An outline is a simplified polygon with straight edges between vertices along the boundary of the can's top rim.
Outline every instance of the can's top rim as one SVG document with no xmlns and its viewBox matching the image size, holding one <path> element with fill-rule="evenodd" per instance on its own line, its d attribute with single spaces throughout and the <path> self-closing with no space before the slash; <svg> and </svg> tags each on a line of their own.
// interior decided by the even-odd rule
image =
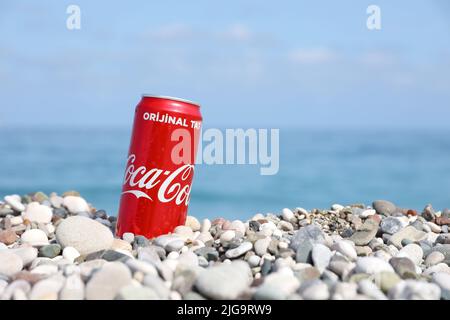
<svg viewBox="0 0 450 320">
<path fill-rule="evenodd" d="M 201 105 L 196 102 L 189 100 L 175 97 L 171 96 L 160 95 L 150 94 L 145 94 L 145 93 L 140 96 L 145 97 L 156 98 L 167 99 L 183 102 L 195 105 L 195 106 L 200 107 L 200 106 Z"/>
</svg>

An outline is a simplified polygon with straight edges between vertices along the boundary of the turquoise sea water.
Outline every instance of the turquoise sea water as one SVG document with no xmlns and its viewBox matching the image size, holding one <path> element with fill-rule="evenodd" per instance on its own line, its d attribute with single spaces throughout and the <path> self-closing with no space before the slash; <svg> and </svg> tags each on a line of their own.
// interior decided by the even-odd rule
<svg viewBox="0 0 450 320">
<path fill-rule="evenodd" d="M 280 129 L 280 169 L 278 174 L 273 176 L 260 176 L 259 166 L 239 165 L 198 165 L 196 169 L 189 213 L 201 218 L 223 216 L 229 218 L 247 219 L 257 212 L 278 212 L 284 207 L 325 208 L 334 203 L 349 204 L 355 202 L 369 204 L 376 199 L 388 199 L 400 206 L 421 209 L 430 202 L 439 210 L 450 205 L 450 136 L 448 132 L 413 131 L 397 130 L 388 131 L 362 130 L 304 130 Z M 38 191 L 62 193 L 67 190 L 78 190 L 90 202 L 98 208 L 106 209 L 109 214 L 116 214 L 129 141 L 129 129 L 51 129 L 2 128 L 0 132 L 0 196 L 15 193 L 22 194 Z"/>
</svg>

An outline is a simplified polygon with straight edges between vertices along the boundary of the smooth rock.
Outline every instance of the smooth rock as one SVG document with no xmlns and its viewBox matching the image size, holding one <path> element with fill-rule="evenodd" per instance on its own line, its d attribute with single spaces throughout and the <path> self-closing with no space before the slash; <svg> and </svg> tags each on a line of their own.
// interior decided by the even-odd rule
<svg viewBox="0 0 450 320">
<path fill-rule="evenodd" d="M 397 207 L 391 202 L 384 200 L 377 200 L 372 203 L 372 206 L 376 211 L 379 214 L 387 215 L 388 216 L 396 212 L 397 211 Z"/>
<path fill-rule="evenodd" d="M 296 277 L 291 274 L 282 272 L 277 272 L 269 275 L 265 278 L 263 284 L 258 287 L 254 295 L 254 299 L 261 300 L 282 300 L 286 299 L 289 295 L 295 292 L 299 287 L 300 283 Z"/>
<path fill-rule="evenodd" d="M 24 246 L 16 248 L 7 250 L 12 253 L 13 253 L 21 258 L 23 265 L 23 266 L 27 266 L 30 264 L 37 258 L 38 254 L 38 250 L 35 248 L 31 246 Z"/>
<path fill-rule="evenodd" d="M 45 232 L 39 229 L 32 229 L 25 231 L 21 236 L 21 242 L 24 243 L 29 244 L 33 246 L 43 246 L 48 244 L 49 242 L 47 236 Z"/>
<path fill-rule="evenodd" d="M 358 290 L 363 294 L 369 297 L 370 298 L 377 300 L 386 300 L 387 298 L 382 291 L 378 288 L 376 284 L 375 284 L 371 281 L 367 279 L 364 279 L 358 282 Z"/>
<path fill-rule="evenodd" d="M 235 231 L 233 230 L 227 230 L 220 235 L 220 239 L 221 243 L 223 243 L 231 241 L 236 235 Z"/>
<path fill-rule="evenodd" d="M 391 272 L 395 272 L 391 265 L 387 262 L 381 259 L 373 257 L 359 257 L 356 261 L 355 271 L 359 273 L 362 273 L 373 274 L 385 271 Z"/>
<path fill-rule="evenodd" d="M 31 203 L 27 205 L 26 209 L 22 214 L 22 218 L 28 220 L 32 222 L 43 223 L 45 224 L 50 223 L 53 215 L 52 209 L 47 206 L 39 204 L 38 202 L 31 202 Z"/>
<path fill-rule="evenodd" d="M 14 211 L 21 212 L 25 210 L 25 205 L 21 203 L 21 199 L 20 196 L 16 195 L 8 195 L 10 196 L 5 196 L 4 199 L 5 203 L 9 205 Z"/>
<path fill-rule="evenodd" d="M 295 216 L 293 212 L 289 208 L 286 208 L 282 209 L 282 216 L 283 220 L 288 221 L 288 222 L 294 219 Z"/>
<path fill-rule="evenodd" d="M 323 281 L 319 280 L 311 280 L 313 281 L 308 281 L 302 284 L 299 289 L 299 292 L 301 295 L 305 300 L 325 300 L 329 298 L 329 291 L 327 286 Z"/>
<path fill-rule="evenodd" d="M 432 281 L 440 287 L 441 291 L 441 298 L 445 300 L 450 300 L 450 275 L 449 273 L 441 272 L 435 272 L 432 277 Z"/>
<path fill-rule="evenodd" d="M 85 295 L 85 286 L 83 281 L 81 280 L 80 275 L 76 274 L 72 274 L 66 278 L 64 285 L 61 290 L 60 295 L 60 299 L 63 300 L 83 300 Z"/>
<path fill-rule="evenodd" d="M 418 230 L 412 226 L 408 226 L 397 232 L 391 236 L 388 242 L 388 244 L 393 244 L 395 247 L 400 248 L 403 246 L 402 241 L 406 239 L 413 242 L 417 242 L 423 240 L 427 238 L 427 233 Z"/>
<path fill-rule="evenodd" d="M 39 250 L 39 255 L 42 257 L 54 258 L 54 257 L 58 256 L 61 251 L 61 246 L 58 244 L 48 244 L 50 245 L 42 246 Z"/>
<path fill-rule="evenodd" d="M 124 234 L 123 232 L 122 239 L 130 244 L 134 242 L 135 237 L 133 233 L 129 232 L 125 232 Z"/>
<path fill-rule="evenodd" d="M 1 250 L 0 253 L 0 274 L 2 274 L 7 276 L 11 276 L 22 270 L 23 266 L 23 263 L 21 258 L 17 255 L 13 253 L 11 253 L 6 250 Z"/>
<path fill-rule="evenodd" d="M 63 251 L 62 256 L 66 259 L 72 263 L 80 256 L 80 253 L 78 251 L 78 250 L 73 247 L 69 246 L 68 246 L 63 249 Z"/>
<path fill-rule="evenodd" d="M 97 251 L 109 249 L 113 242 L 113 234 L 107 227 L 98 222 L 91 219 L 79 216 L 72 216 L 63 220 L 58 226 L 56 230 L 56 238 L 63 247 L 74 247 L 82 255 L 86 255 Z"/>
<path fill-rule="evenodd" d="M 6 230 L 0 230 L 0 242 L 6 244 L 6 245 L 10 245 L 14 243 L 18 238 L 17 234 L 12 230 L 10 229 Z"/>
<path fill-rule="evenodd" d="M 130 285 L 123 287 L 120 291 L 117 298 L 120 300 L 160 300 L 160 298 L 154 290 L 150 288 L 146 287 L 138 287 L 134 285 Z"/>
<path fill-rule="evenodd" d="M 73 196 L 69 195 L 70 196 L 65 196 L 63 202 L 63 206 L 67 208 L 67 209 L 70 213 L 75 214 L 82 212 L 90 212 L 90 210 L 89 206 L 86 201 L 82 198 L 77 196 Z"/>
<path fill-rule="evenodd" d="M 356 250 L 352 242 L 346 240 L 342 240 L 332 245 L 334 246 L 331 249 L 335 250 L 343 255 L 352 261 L 354 261 L 357 259 L 357 255 Z"/>
<path fill-rule="evenodd" d="M 261 257 L 266 254 L 271 240 L 269 237 L 265 237 L 267 238 L 263 238 L 256 241 L 254 245 L 255 253 Z"/>
<path fill-rule="evenodd" d="M 57 300 L 59 292 L 64 284 L 64 277 L 60 276 L 55 276 L 57 277 L 53 277 L 46 279 L 44 279 L 36 283 L 33 287 L 30 293 L 30 300 Z"/>
<path fill-rule="evenodd" d="M 236 248 L 227 250 L 225 254 L 226 257 L 230 259 L 236 258 L 242 255 L 248 251 L 250 251 L 253 247 L 252 243 L 247 241 L 248 242 L 244 242 Z"/>
<path fill-rule="evenodd" d="M 439 300 L 441 293 L 439 286 L 433 283 L 428 283 L 423 281 L 409 280 L 405 280 L 400 282 L 389 291 L 388 295 L 390 299 L 403 300 Z"/>
<path fill-rule="evenodd" d="M 414 244 L 409 244 L 401 249 L 396 256 L 397 257 L 406 257 L 412 260 L 416 265 L 420 265 L 422 261 L 423 256 L 423 252 L 422 248 L 418 245 L 413 243 Z"/>
<path fill-rule="evenodd" d="M 380 225 L 382 232 L 387 233 L 392 235 L 399 231 L 403 228 L 403 224 L 401 220 L 396 217 L 387 217 L 383 219 L 382 220 Z"/>
<path fill-rule="evenodd" d="M 223 264 L 206 269 L 200 274 L 196 281 L 195 286 L 202 295 L 212 299 L 235 299 L 248 288 L 252 280 L 252 274 L 248 264 L 242 261 L 234 261 L 230 264 Z"/>
<path fill-rule="evenodd" d="M 187 216 L 186 219 L 185 225 L 189 227 L 193 231 L 199 231 L 201 228 L 200 222 L 195 217 L 191 216 Z"/>
<path fill-rule="evenodd" d="M 318 226 L 314 225 L 309 225 L 299 229 L 299 230 L 295 232 L 292 238 L 290 245 L 290 247 L 296 251 L 298 247 L 302 245 L 305 241 L 308 241 L 312 243 L 322 243 L 322 244 L 326 243 L 325 238 L 325 236 L 323 232 Z"/>
<path fill-rule="evenodd" d="M 105 264 L 99 271 L 95 273 L 86 285 L 86 300 L 109 300 L 114 299 L 121 289 L 127 285 L 129 285 L 131 281 L 131 272 L 126 266 L 118 262 L 111 262 Z"/>
<path fill-rule="evenodd" d="M 366 245 L 374 238 L 377 233 L 379 224 L 379 222 L 371 218 L 366 220 L 359 230 L 352 234 L 352 236 L 348 239 L 351 241 L 355 243 L 355 245 L 361 246 L 365 246 Z"/>
<path fill-rule="evenodd" d="M 410 259 L 407 257 L 394 257 L 389 260 L 389 262 L 394 269 L 397 274 L 404 279 L 411 278 L 415 278 L 416 276 L 416 266 L 414 262 Z"/>
<path fill-rule="evenodd" d="M 314 244 L 312 250 L 312 255 L 311 255 L 314 266 L 322 273 L 328 266 L 332 255 L 332 253 L 329 248 L 322 244 L 318 243 L 319 244 Z"/>
<path fill-rule="evenodd" d="M 444 254 L 438 251 L 434 251 L 429 254 L 428 255 L 425 260 L 425 265 L 428 267 L 435 265 L 444 261 L 445 259 L 445 258 Z"/>
</svg>

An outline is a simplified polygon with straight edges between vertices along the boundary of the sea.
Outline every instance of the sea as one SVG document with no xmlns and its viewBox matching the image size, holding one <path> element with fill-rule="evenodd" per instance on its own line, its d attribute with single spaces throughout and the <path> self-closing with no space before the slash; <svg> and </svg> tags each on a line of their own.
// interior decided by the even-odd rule
<svg viewBox="0 0 450 320">
<path fill-rule="evenodd" d="M 325 129 L 288 128 L 279 130 L 279 172 L 274 175 L 261 175 L 260 165 L 212 165 L 200 164 L 196 166 L 188 214 L 201 218 L 249 219 L 256 213 L 280 213 L 283 208 L 327 208 L 336 203 L 344 205 L 358 203 L 369 205 L 376 199 L 390 200 L 401 207 L 421 210 L 430 202 L 437 211 L 450 206 L 450 133 L 442 130 L 398 129 L 392 130 L 358 129 Z M 0 198 L 9 194 L 25 194 L 38 191 L 62 193 L 69 190 L 77 190 L 89 202 L 99 209 L 104 209 L 111 215 L 116 215 L 118 207 L 130 136 L 130 128 L 0 128 Z"/>
</svg>

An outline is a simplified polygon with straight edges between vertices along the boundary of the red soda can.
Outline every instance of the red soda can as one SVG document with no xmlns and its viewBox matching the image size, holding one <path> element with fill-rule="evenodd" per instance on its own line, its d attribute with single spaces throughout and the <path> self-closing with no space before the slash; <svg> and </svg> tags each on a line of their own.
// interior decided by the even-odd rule
<svg viewBox="0 0 450 320">
<path fill-rule="evenodd" d="M 124 178 L 116 229 L 116 234 L 121 237 L 123 233 L 130 232 L 150 238 L 173 231 L 175 227 L 185 223 L 188 207 L 194 170 L 194 166 L 202 118 L 199 105 L 187 100 L 163 96 L 143 95 L 135 111 L 135 116 L 126 168 Z"/>
</svg>

